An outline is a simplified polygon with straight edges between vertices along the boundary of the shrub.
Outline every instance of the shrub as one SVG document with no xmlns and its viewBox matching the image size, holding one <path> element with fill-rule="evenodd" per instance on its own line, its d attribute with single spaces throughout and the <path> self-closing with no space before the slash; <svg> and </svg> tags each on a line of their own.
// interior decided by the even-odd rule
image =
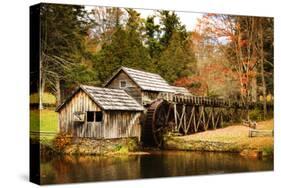
<svg viewBox="0 0 281 188">
<path fill-rule="evenodd" d="M 116 152 L 120 154 L 123 154 L 128 153 L 128 147 L 124 145 L 120 144 L 116 144 L 114 150 Z"/>
<path fill-rule="evenodd" d="M 120 144 L 116 144 L 114 148 L 115 151 L 118 151 L 122 149 L 120 148 L 124 147 Z"/>
<path fill-rule="evenodd" d="M 139 148 L 139 144 L 138 146 L 137 140 L 133 139 L 129 139 L 128 146 L 128 151 L 137 151 Z"/>
<path fill-rule="evenodd" d="M 70 133 L 59 133 L 55 138 L 53 141 L 53 145 L 56 150 L 60 152 L 64 152 L 62 151 L 64 150 L 66 146 L 70 145 L 72 142 L 72 137 Z"/>
<path fill-rule="evenodd" d="M 249 115 L 249 116 L 251 120 L 260 121 L 263 119 L 263 111 L 258 108 L 257 108 L 250 110 Z"/>
</svg>

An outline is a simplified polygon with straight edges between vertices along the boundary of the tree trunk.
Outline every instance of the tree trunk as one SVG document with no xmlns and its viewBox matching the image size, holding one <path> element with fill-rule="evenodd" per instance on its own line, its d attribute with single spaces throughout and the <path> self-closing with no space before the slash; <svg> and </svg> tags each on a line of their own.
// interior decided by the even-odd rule
<svg viewBox="0 0 281 188">
<path fill-rule="evenodd" d="M 45 75 L 43 73 L 41 65 L 42 62 L 40 60 L 40 71 L 39 80 L 40 78 L 39 87 L 39 110 L 45 109 L 44 108 L 43 101 L 43 97 L 45 88 L 45 84 L 46 80 Z"/>
<path fill-rule="evenodd" d="M 251 81 L 251 102 L 257 102 L 257 80 L 256 76 L 254 76 Z M 256 73 L 256 70 L 255 71 Z"/>
<path fill-rule="evenodd" d="M 264 50 L 263 45 L 264 47 L 263 40 L 263 32 L 262 23 L 260 23 L 260 26 L 259 31 L 260 29 L 259 35 L 260 41 L 259 39 L 260 47 L 260 61 L 261 73 L 262 85 L 263 101 L 263 118 L 265 119 L 267 115 L 267 102 L 266 85 L 264 73 Z"/>
<path fill-rule="evenodd" d="M 262 85 L 263 101 L 263 118 L 265 119 L 267 115 L 267 99 L 266 90 L 266 86 L 264 74 L 264 58 L 261 58 L 261 71 Z M 263 55 L 263 52 L 262 53 Z"/>
<path fill-rule="evenodd" d="M 56 78 L 55 86 L 56 88 L 56 100 L 57 106 L 61 104 L 61 96 L 60 83 L 60 79 L 58 78 Z"/>
</svg>

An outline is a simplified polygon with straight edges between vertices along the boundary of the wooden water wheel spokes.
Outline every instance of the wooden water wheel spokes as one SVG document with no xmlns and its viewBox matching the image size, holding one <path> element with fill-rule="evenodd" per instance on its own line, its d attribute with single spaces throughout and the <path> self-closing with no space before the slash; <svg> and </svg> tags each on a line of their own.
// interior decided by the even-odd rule
<svg viewBox="0 0 281 188">
<path fill-rule="evenodd" d="M 163 142 L 163 135 L 165 132 L 165 127 L 167 127 L 167 119 L 169 115 L 169 105 L 168 103 L 164 101 L 160 101 L 157 106 L 155 110 L 153 115 L 152 128 L 153 136 L 155 143 L 157 147 L 161 147 Z"/>
</svg>

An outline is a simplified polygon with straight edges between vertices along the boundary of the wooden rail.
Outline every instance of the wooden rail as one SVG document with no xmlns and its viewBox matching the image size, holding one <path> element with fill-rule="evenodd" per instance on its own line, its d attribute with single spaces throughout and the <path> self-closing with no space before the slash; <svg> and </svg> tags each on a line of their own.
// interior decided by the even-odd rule
<svg viewBox="0 0 281 188">
<path fill-rule="evenodd" d="M 59 133 L 55 132 L 43 131 L 30 131 L 30 137 L 35 138 L 39 138 L 40 136 L 40 140 L 42 138 L 45 138 L 55 136 Z"/>
<path fill-rule="evenodd" d="M 181 103 L 185 104 L 196 105 L 200 105 L 216 107 L 243 107 L 243 104 L 240 102 L 227 100 L 210 97 L 196 96 L 177 95 L 170 93 L 164 93 L 159 96 L 159 97 L 169 102 Z"/>
<path fill-rule="evenodd" d="M 157 97 L 160 98 L 161 98 L 169 102 L 173 102 L 179 104 L 195 105 L 200 106 L 205 105 L 203 106 L 211 107 L 238 108 L 246 108 L 245 104 L 240 101 L 231 100 L 227 100 L 218 98 L 211 97 L 197 96 L 177 95 L 172 93 L 162 93 Z M 261 105 L 262 107 L 262 103 L 260 102 L 249 102 L 248 104 L 249 108 L 252 108 L 258 105 Z M 269 103 L 266 105 L 270 106 L 273 106 L 273 103 Z"/>
</svg>

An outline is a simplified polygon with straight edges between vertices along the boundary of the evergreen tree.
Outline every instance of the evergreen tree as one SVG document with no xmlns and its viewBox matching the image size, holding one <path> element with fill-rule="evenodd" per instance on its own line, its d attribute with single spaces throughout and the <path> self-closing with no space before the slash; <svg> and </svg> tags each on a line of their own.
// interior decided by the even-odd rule
<svg viewBox="0 0 281 188">
<path fill-rule="evenodd" d="M 149 70 L 152 68 L 149 54 L 147 49 L 143 46 L 143 42 L 141 33 L 142 27 L 142 21 L 139 16 L 139 13 L 131 9 L 127 10 L 129 16 L 128 21 L 123 29 L 122 27 L 117 27 L 112 37 L 111 43 L 108 43 L 103 46 L 100 52 L 96 54 L 95 59 L 95 67 L 98 73 L 101 82 L 103 82 L 109 77 L 110 77 L 113 72 L 122 66 L 126 66 L 140 69 L 145 70 Z"/>
<path fill-rule="evenodd" d="M 61 89 L 60 82 L 63 81 L 67 83 L 72 76 L 68 77 L 79 64 L 85 55 L 86 51 L 85 42 L 85 38 L 89 29 L 93 23 L 87 16 L 83 6 L 48 4 L 42 4 L 40 13 L 41 25 L 40 23 L 41 31 L 41 54 L 40 82 L 41 87 L 39 92 L 41 96 L 44 91 L 45 87 L 55 94 L 57 99 L 57 102 L 60 103 L 61 93 Z"/>
<path fill-rule="evenodd" d="M 162 25 L 161 29 L 161 33 L 162 37 L 160 38 L 160 42 L 164 49 L 165 48 L 168 46 L 168 45 L 171 38 L 173 34 L 176 30 L 183 41 L 186 36 L 186 30 L 184 25 L 182 25 L 179 18 L 174 11 L 160 11 L 160 24 Z"/>
<path fill-rule="evenodd" d="M 165 78 L 164 79 L 171 83 L 174 83 L 178 78 L 188 76 L 194 73 L 195 65 L 196 60 L 190 45 L 190 39 L 188 38 L 182 42 L 180 33 L 174 32 L 171 38 L 167 47 L 163 52 L 160 57 L 157 69 L 160 75 L 161 75 Z"/>
<path fill-rule="evenodd" d="M 154 23 L 154 20 L 155 16 L 148 16 L 145 22 L 145 28 L 146 40 L 145 44 L 147 45 L 149 52 L 151 58 L 156 58 L 158 57 L 160 53 L 162 48 L 161 47 L 160 40 L 159 42 L 160 36 L 160 25 Z"/>
</svg>

